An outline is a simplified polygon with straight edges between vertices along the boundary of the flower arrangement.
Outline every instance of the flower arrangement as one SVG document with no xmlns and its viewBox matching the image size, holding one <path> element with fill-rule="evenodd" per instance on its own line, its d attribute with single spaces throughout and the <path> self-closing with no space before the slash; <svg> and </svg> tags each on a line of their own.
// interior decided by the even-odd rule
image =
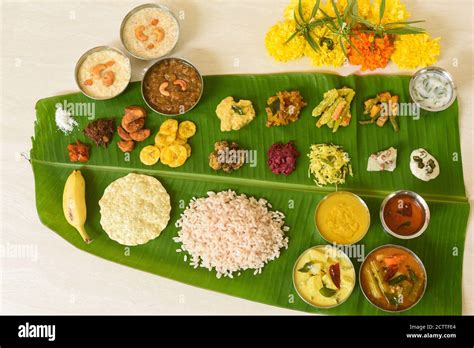
<svg viewBox="0 0 474 348">
<path fill-rule="evenodd" d="M 284 12 L 284 19 L 270 28 L 266 35 L 265 44 L 268 52 L 275 60 L 284 62 L 299 59 L 306 55 L 314 66 L 330 66 L 339 67 L 343 65 L 346 60 L 353 65 L 360 65 L 362 70 L 373 70 L 386 67 L 391 59 L 401 69 L 412 69 L 424 67 L 435 63 L 440 53 L 439 39 L 432 39 L 423 29 L 412 25 L 424 21 L 408 21 L 410 14 L 403 3 L 399 0 L 327 0 L 324 4 L 319 0 L 291 0 Z"/>
</svg>

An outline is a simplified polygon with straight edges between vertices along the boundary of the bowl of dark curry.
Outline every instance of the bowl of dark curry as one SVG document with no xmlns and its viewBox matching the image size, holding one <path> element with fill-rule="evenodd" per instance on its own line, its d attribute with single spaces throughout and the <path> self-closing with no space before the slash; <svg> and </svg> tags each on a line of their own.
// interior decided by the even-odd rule
<svg viewBox="0 0 474 348">
<path fill-rule="evenodd" d="M 203 88 L 203 80 L 201 75 L 197 69 L 189 62 L 183 59 L 177 58 L 163 58 L 154 63 L 146 72 L 141 84 L 142 95 L 147 105 L 157 113 L 168 116 L 175 116 L 183 114 L 189 111 L 196 106 L 202 96 Z"/>
</svg>

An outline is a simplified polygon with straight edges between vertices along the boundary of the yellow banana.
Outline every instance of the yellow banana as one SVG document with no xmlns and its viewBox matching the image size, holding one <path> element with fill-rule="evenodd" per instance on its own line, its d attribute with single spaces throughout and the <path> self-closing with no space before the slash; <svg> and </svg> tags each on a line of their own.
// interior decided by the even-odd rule
<svg viewBox="0 0 474 348">
<path fill-rule="evenodd" d="M 65 217 L 69 224 L 76 228 L 86 243 L 93 242 L 85 230 L 84 225 L 86 220 L 87 212 L 85 198 L 85 181 L 80 171 L 75 169 L 69 176 L 65 184 L 63 195 L 63 210 Z"/>
</svg>

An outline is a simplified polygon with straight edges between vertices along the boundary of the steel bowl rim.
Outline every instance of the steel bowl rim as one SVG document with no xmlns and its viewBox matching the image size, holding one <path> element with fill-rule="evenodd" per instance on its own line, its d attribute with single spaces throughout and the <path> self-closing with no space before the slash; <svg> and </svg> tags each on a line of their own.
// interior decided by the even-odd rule
<svg viewBox="0 0 474 348">
<path fill-rule="evenodd" d="M 371 222 L 371 218 L 370 211 L 366 203 L 361 197 L 356 194 L 349 191 L 336 191 L 328 194 L 321 199 L 318 203 L 314 212 L 313 218 L 315 227 L 321 237 L 327 242 L 331 244 L 336 243 L 334 244 L 341 245 L 347 245 L 345 246 L 353 245 L 361 241 L 367 234 L 370 228 Z M 366 230 L 358 240 L 353 242 L 349 244 L 340 244 L 334 242 L 336 241 L 329 240 L 324 236 L 318 227 L 316 216 L 318 210 L 321 204 L 325 201 L 331 196 L 342 193 L 346 193 L 351 195 L 355 197 L 364 206 L 368 216 L 368 224 Z"/>
<path fill-rule="evenodd" d="M 199 103 L 203 94 L 204 88 L 204 82 L 203 77 L 199 70 L 196 66 L 186 59 L 179 57 L 162 57 L 156 61 L 150 66 L 146 70 L 143 76 L 141 83 L 141 95 L 147 106 L 155 112 L 163 116 L 171 117 L 175 117 L 183 115 L 187 113 L 196 107 Z M 171 59 L 176 59 L 181 61 L 195 69 L 199 76 L 201 81 L 201 90 L 198 98 L 192 107 L 182 113 L 172 114 L 166 114 L 161 112 L 157 110 L 149 103 L 145 97 L 144 90 L 144 82 L 147 75 L 151 70 L 154 67 L 166 60 L 170 60 Z"/>
<path fill-rule="evenodd" d="M 450 107 L 453 104 L 457 97 L 457 89 L 452 76 L 446 69 L 436 66 L 428 66 L 417 71 L 413 74 L 410 80 L 409 86 L 409 90 L 410 96 L 413 101 L 419 107 L 424 110 L 432 112 L 438 112 L 443 111 Z M 431 71 L 433 71 L 442 75 L 447 79 L 451 87 L 453 92 L 451 98 L 449 102 L 443 106 L 439 108 L 435 108 L 423 107 L 420 103 L 414 96 L 414 84 L 415 80 L 425 73 Z"/>
<path fill-rule="evenodd" d="M 358 276 L 359 286 L 364 296 L 369 303 L 376 308 L 385 312 L 392 313 L 399 313 L 404 312 L 413 308 L 419 303 L 424 296 L 427 288 L 428 278 L 427 272 L 423 262 L 416 253 L 406 247 L 399 245 L 389 243 L 391 244 L 385 244 L 377 247 L 370 251 L 366 256 L 360 266 Z M 413 256 L 420 266 L 424 274 L 425 278 L 424 283 L 423 290 L 421 294 L 417 300 L 409 307 L 399 310 L 390 310 L 382 308 L 378 306 L 371 301 L 366 294 L 362 285 L 361 278 L 362 270 L 365 263 L 369 256 L 375 252 L 383 248 L 390 248 L 388 247 L 398 248 L 403 250 Z"/>
<path fill-rule="evenodd" d="M 171 10 L 170 8 L 164 5 L 160 4 L 150 3 L 146 3 L 148 4 L 143 4 L 136 7 L 131 10 L 126 14 L 121 23 L 120 28 L 120 39 L 123 46 L 128 53 L 135 58 L 144 61 L 150 61 L 166 57 L 171 54 L 177 45 L 180 38 L 181 30 L 179 22 L 175 14 Z M 150 7 L 159 8 L 169 13 L 175 21 L 177 25 L 178 30 L 178 34 L 175 42 L 173 46 L 164 54 L 158 57 L 148 58 L 141 57 L 131 52 L 126 45 L 123 37 L 123 33 L 125 25 L 129 18 L 134 14 L 140 10 L 146 8 Z"/>
<path fill-rule="evenodd" d="M 321 245 L 316 245 L 308 248 L 302 252 L 300 254 L 294 264 L 293 269 L 292 278 L 293 286 L 296 292 L 301 299 L 307 304 L 315 308 L 322 309 L 331 309 L 341 305 L 347 301 L 352 294 L 354 289 L 356 285 L 356 273 L 354 265 L 352 261 L 347 254 L 343 251 L 332 245 L 324 244 L 319 244 Z M 300 260 L 305 254 L 311 250 L 319 248 L 330 248 L 335 249 L 342 254 L 342 256 L 346 258 L 349 262 L 352 267 L 352 270 L 354 274 L 354 285 L 351 290 L 343 301 L 331 306 L 319 306 L 315 304 L 310 302 L 301 295 L 296 285 L 295 278 L 296 267 Z"/>
<path fill-rule="evenodd" d="M 413 191 L 407 190 L 399 190 L 391 193 L 385 197 L 381 204 L 379 215 L 381 222 L 384 231 L 392 236 L 402 240 L 408 240 L 416 238 L 420 236 L 425 232 L 428 227 L 430 220 L 430 210 L 428 205 L 426 201 L 422 196 L 417 193 Z M 405 236 L 398 234 L 390 229 L 386 223 L 383 215 L 385 207 L 388 201 L 400 194 L 404 194 L 412 197 L 421 205 L 424 210 L 425 214 L 425 221 L 419 231 L 412 235 Z"/>
<path fill-rule="evenodd" d="M 104 45 L 101 46 L 97 46 L 90 49 L 83 53 L 80 57 L 76 63 L 74 75 L 76 84 L 82 93 L 86 96 L 94 100 L 108 100 L 112 99 L 116 97 L 125 91 L 129 85 L 131 81 L 132 74 L 132 70 L 131 63 L 129 57 L 125 54 L 119 49 L 112 46 Z M 102 51 L 103 50 L 111 50 L 116 52 L 120 54 L 127 60 L 129 67 L 129 77 L 127 83 L 121 91 L 115 95 L 111 97 L 95 97 L 90 95 L 85 92 L 80 84 L 78 77 L 78 73 L 80 68 L 84 62 L 87 58 L 87 57 L 96 52 Z"/>
</svg>

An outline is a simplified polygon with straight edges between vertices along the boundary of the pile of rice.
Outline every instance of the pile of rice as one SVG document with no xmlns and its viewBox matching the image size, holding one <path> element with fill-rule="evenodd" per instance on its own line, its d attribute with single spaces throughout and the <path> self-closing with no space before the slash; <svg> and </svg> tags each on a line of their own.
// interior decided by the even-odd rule
<svg viewBox="0 0 474 348">
<path fill-rule="evenodd" d="M 259 274 L 266 263 L 279 257 L 281 248 L 288 248 L 288 238 L 284 235 L 289 229 L 284 223 L 284 213 L 270 210 L 271 206 L 265 199 L 256 199 L 230 190 L 216 193 L 208 192 L 207 197 L 193 198 L 175 225 L 180 229 L 174 240 L 182 245 L 178 252 L 184 251 L 190 254 L 190 265 L 196 268 L 200 266 L 210 270 L 215 269 L 217 278 L 224 276 L 233 277 L 231 273 L 249 269 L 254 269 L 254 275 Z"/>
</svg>

